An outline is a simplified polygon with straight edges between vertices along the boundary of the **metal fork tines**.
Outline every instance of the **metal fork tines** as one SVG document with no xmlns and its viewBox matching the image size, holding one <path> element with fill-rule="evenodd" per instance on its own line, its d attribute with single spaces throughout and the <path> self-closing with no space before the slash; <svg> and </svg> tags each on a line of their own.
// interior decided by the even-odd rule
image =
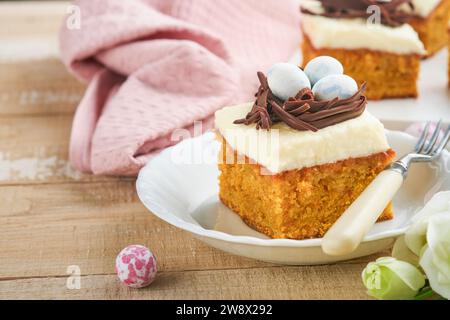
<svg viewBox="0 0 450 320">
<path fill-rule="evenodd" d="M 448 126 L 440 140 L 442 125 L 441 119 L 436 125 L 436 127 L 432 130 L 432 122 L 427 122 L 421 135 L 415 147 L 414 152 L 408 154 L 392 164 L 391 169 L 399 171 L 404 177 L 406 175 L 410 164 L 414 162 L 427 162 L 439 157 L 450 139 L 450 126 Z"/>
</svg>

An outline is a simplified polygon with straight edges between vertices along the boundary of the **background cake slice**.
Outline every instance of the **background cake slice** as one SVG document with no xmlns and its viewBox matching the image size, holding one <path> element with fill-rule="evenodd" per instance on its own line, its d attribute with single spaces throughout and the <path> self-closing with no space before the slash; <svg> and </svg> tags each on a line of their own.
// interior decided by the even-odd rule
<svg viewBox="0 0 450 320">
<path fill-rule="evenodd" d="M 302 4 L 302 26 L 303 36 L 302 49 L 304 66 L 316 56 L 327 55 L 336 58 L 343 64 L 347 74 L 354 78 L 360 86 L 365 81 L 367 85 L 366 98 L 373 99 L 414 97 L 418 95 L 417 83 L 420 67 L 420 60 L 426 52 L 424 46 L 417 33 L 411 25 L 404 23 L 406 16 L 402 15 L 398 16 L 393 12 L 378 24 L 368 23 L 367 10 L 367 4 L 361 0 L 364 9 L 349 11 L 345 5 L 349 3 L 358 3 L 358 1 L 323 1 L 307 0 Z M 335 6 L 330 8 L 323 4 Z"/>
<path fill-rule="evenodd" d="M 226 108 L 216 112 L 215 123 L 219 138 L 222 142 L 222 150 L 219 160 L 220 175 L 219 180 L 221 201 L 239 215 L 251 227 L 273 238 L 303 239 L 321 237 L 380 172 L 394 160 L 395 153 L 389 146 L 385 136 L 383 125 L 365 109 L 364 87 L 351 86 L 348 78 L 330 57 L 319 57 L 304 69 L 313 85 L 304 83 L 304 73 L 296 66 L 276 65 L 269 71 L 268 79 L 260 72 L 259 77 L 261 83 L 255 102 Z M 394 218 L 391 203 L 380 216 L 380 221 Z M 316 69 L 315 77 L 310 73 Z"/>
<path fill-rule="evenodd" d="M 447 45 L 447 27 L 450 16 L 450 0 L 412 0 L 413 6 L 414 4 L 413 16 L 409 22 L 413 28 L 417 31 L 421 40 L 424 44 L 425 48 L 427 51 L 427 56 L 431 56 Z"/>
</svg>

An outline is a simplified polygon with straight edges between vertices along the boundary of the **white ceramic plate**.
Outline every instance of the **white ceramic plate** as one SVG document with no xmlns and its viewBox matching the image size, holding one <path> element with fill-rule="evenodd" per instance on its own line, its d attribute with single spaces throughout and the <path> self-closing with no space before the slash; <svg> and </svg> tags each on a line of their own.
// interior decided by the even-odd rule
<svg viewBox="0 0 450 320">
<path fill-rule="evenodd" d="M 421 62 L 421 69 L 418 83 L 419 91 L 419 96 L 416 100 L 411 98 L 405 99 L 389 99 L 377 101 L 370 101 L 368 104 L 368 110 L 375 116 L 382 121 L 386 128 L 396 130 L 404 130 L 411 124 L 415 122 L 421 122 L 427 120 L 432 120 L 436 121 L 442 119 L 446 124 L 450 124 L 450 91 L 448 87 L 448 72 L 447 74 L 448 56 L 447 49 L 443 49 L 432 57 Z M 297 51 L 289 62 L 300 64 L 302 59 L 300 51 Z"/>
<path fill-rule="evenodd" d="M 330 263 L 373 254 L 392 245 L 396 237 L 404 232 L 412 216 L 438 191 L 450 189 L 450 176 L 448 172 L 449 154 L 446 150 L 438 162 L 431 164 L 416 164 L 411 168 L 408 178 L 394 200 L 395 219 L 375 225 L 359 248 L 351 255 L 339 257 L 328 256 L 321 251 L 321 239 L 298 240 L 280 239 L 270 239 L 246 226 L 239 217 L 220 202 L 218 198 L 218 183 L 217 154 L 220 146 L 212 132 L 202 136 L 187 140 L 166 150 L 152 160 L 141 170 L 137 182 L 137 192 L 144 205 L 154 214 L 165 221 L 192 234 L 209 245 L 230 253 L 260 260 L 282 264 L 308 265 Z M 392 148 L 401 156 L 413 149 L 415 139 L 404 133 L 387 130 L 387 137 Z"/>
</svg>

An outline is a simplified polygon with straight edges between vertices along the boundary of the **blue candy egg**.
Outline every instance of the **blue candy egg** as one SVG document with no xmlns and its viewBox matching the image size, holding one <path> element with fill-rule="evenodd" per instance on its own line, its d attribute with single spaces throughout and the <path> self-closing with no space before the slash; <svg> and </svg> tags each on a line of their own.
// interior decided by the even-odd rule
<svg viewBox="0 0 450 320">
<path fill-rule="evenodd" d="M 269 87 L 274 95 L 283 100 L 287 100 L 288 98 L 293 97 L 302 89 L 307 88 L 312 88 L 309 80 L 305 73 L 297 66 L 292 64 L 286 63 L 277 63 L 269 70 L 267 78 Z"/>
<path fill-rule="evenodd" d="M 346 99 L 352 96 L 357 93 L 358 89 L 358 85 L 354 79 L 346 75 L 330 75 L 318 81 L 314 86 L 312 90 L 314 95 L 317 100 L 322 101 L 327 100 L 331 100 L 337 97 L 341 99 Z"/>
<path fill-rule="evenodd" d="M 330 75 L 342 75 L 344 71 L 342 64 L 336 59 L 332 57 L 328 56 L 320 56 L 315 58 L 309 62 L 306 66 L 304 70 L 310 81 L 312 85 L 313 85 L 323 78 Z"/>
</svg>

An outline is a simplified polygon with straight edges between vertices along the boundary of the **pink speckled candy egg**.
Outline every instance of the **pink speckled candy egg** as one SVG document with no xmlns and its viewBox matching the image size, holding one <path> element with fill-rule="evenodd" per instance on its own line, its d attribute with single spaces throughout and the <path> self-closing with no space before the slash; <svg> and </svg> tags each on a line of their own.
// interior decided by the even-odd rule
<svg viewBox="0 0 450 320">
<path fill-rule="evenodd" d="M 120 252 L 116 259 L 115 269 L 120 281 L 129 287 L 134 288 L 142 288 L 152 283 L 156 276 L 157 270 L 156 258 L 149 249 L 141 245 L 130 245 Z"/>
</svg>

